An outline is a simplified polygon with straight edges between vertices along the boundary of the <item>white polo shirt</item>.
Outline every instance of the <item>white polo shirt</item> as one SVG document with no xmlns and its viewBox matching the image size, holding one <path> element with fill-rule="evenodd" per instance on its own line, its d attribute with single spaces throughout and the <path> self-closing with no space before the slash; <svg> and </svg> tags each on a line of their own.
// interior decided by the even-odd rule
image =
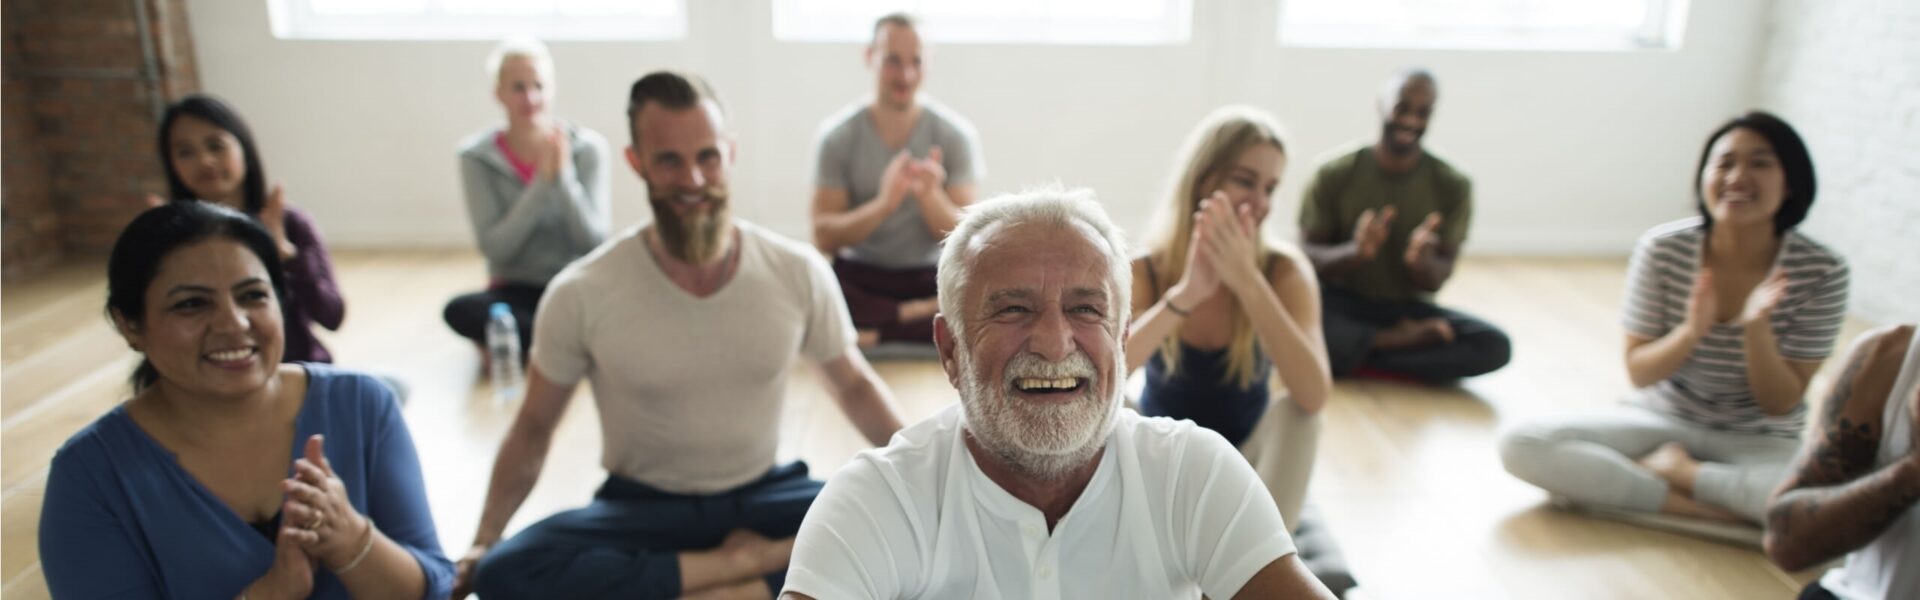
<svg viewBox="0 0 1920 600">
<path fill-rule="evenodd" d="M 1243 456 L 1217 434 L 1186 421 L 1144 417 L 1122 407 L 1096 472 L 1085 491 L 1050 534 L 1043 513 L 1003 490 L 982 472 L 962 442 L 963 412 L 958 405 L 899 433 L 887 447 L 864 451 L 832 478 L 807 513 L 795 546 L 784 589 L 824 600 L 917 598 L 1110 599 L 1232 598 L 1262 567 L 1296 551 L 1273 500 Z"/>
</svg>

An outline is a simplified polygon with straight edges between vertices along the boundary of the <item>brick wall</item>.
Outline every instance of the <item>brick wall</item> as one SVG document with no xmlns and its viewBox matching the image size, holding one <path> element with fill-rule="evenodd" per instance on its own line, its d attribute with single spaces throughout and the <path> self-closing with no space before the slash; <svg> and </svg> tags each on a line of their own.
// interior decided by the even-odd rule
<svg viewBox="0 0 1920 600">
<path fill-rule="evenodd" d="M 142 209 L 145 194 L 164 192 L 165 185 L 153 144 L 159 111 L 165 102 L 198 88 L 183 0 L 5 0 L 5 191 L 0 196 L 6 210 L 4 262 L 8 277 L 18 277 L 54 260 L 64 251 L 89 253 L 107 250 L 123 225 Z"/>
<path fill-rule="evenodd" d="M 4 80 L 0 82 L 0 267 L 8 275 L 35 271 L 60 259 L 64 246 L 58 210 L 53 206 L 48 180 L 49 164 L 40 148 L 31 110 L 31 102 L 27 80 L 21 73 L 19 36 L 14 35 L 13 13 L 9 4 L 4 25 L 4 40 L 0 40 L 0 72 L 4 72 Z"/>
<path fill-rule="evenodd" d="M 1821 187 L 1804 230 L 1848 257 L 1853 275 L 1853 312 L 1874 322 L 1920 321 L 1920 155 L 1920 4 L 1909 0 L 1776 0 L 1764 65 L 1759 75 L 1760 105 L 1793 123 L 1810 145 Z"/>
</svg>

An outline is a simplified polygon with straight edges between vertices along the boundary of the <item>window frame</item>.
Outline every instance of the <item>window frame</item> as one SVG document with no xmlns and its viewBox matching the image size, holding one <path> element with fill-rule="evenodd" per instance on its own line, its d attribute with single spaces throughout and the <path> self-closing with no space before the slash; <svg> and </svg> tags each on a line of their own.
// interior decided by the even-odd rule
<svg viewBox="0 0 1920 600">
<path fill-rule="evenodd" d="M 487 15 L 450 13 L 442 0 L 425 0 L 426 9 L 417 12 L 356 14 L 323 14 L 315 11 L 314 0 L 266 0 L 272 32 L 276 38 L 291 40 L 411 41 L 474 40 L 496 40 L 511 34 L 523 34 L 550 41 L 673 41 L 686 39 L 688 30 L 688 2 L 684 0 L 653 0 L 671 5 L 673 14 L 665 17 L 626 15 Z"/>
<path fill-rule="evenodd" d="M 1312 32 L 1290 29 L 1286 5 L 1300 0 L 1280 0 L 1275 39 L 1279 46 L 1292 48 L 1470 50 L 1515 51 L 1671 51 L 1681 49 L 1692 0 L 1639 0 L 1647 5 L 1646 18 L 1632 30 L 1540 28 L 1497 26 L 1483 28 L 1435 27 L 1397 27 L 1379 24 L 1344 27 L 1315 24 Z"/>
<path fill-rule="evenodd" d="M 771 38 L 777 43 L 866 43 L 871 37 L 870 25 L 879 17 L 890 12 L 900 11 L 924 18 L 920 33 L 929 41 L 943 43 L 1020 45 L 1143 46 L 1182 46 L 1192 40 L 1195 0 L 1159 0 L 1173 19 L 1151 20 L 1065 20 L 1050 16 L 1032 17 L 989 17 L 945 14 L 923 10 L 925 0 L 899 0 L 888 9 L 821 10 L 807 11 L 798 5 L 809 0 L 771 0 Z M 1029 0 L 1040 5 L 1048 0 Z"/>
</svg>

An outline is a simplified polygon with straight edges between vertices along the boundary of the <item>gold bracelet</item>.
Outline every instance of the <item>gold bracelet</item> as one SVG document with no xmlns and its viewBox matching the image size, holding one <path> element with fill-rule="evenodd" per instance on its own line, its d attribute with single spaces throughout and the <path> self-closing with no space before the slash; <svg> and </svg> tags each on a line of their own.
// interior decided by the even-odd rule
<svg viewBox="0 0 1920 600">
<path fill-rule="evenodd" d="M 355 557 L 346 565 L 339 569 L 335 570 L 335 575 L 340 576 L 345 574 L 355 568 L 369 555 L 374 539 L 374 526 L 370 519 L 363 517 L 367 523 L 367 527 L 366 542 Z"/>
</svg>

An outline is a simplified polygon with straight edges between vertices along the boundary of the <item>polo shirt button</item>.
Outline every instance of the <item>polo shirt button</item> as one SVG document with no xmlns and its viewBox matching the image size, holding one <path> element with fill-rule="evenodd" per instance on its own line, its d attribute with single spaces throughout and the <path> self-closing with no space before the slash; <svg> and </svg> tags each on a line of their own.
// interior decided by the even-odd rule
<svg viewBox="0 0 1920 600">
<path fill-rule="evenodd" d="M 1053 573 L 1051 568 L 1047 566 L 1042 566 L 1038 571 L 1037 575 L 1039 579 L 1045 580 L 1050 579 Z"/>
</svg>

